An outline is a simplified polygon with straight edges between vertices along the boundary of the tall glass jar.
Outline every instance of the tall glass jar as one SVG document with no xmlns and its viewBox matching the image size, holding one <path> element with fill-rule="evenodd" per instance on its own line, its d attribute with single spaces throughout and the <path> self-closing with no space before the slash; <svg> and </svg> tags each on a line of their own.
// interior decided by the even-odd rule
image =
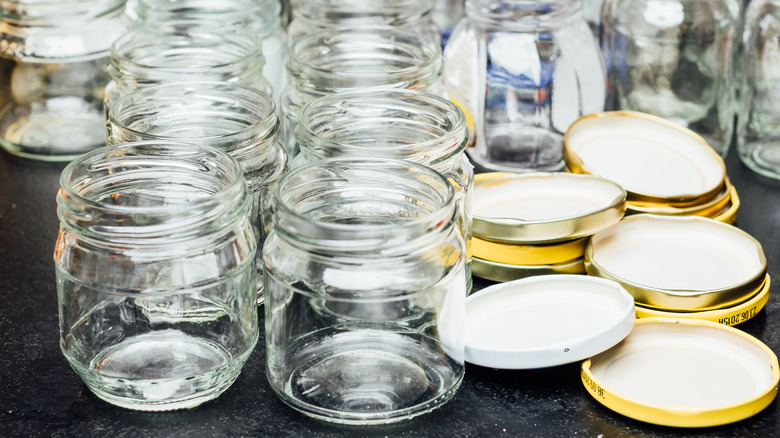
<svg viewBox="0 0 780 438">
<path fill-rule="evenodd" d="M 731 142 L 734 129 L 734 110 L 733 55 L 736 50 L 740 25 L 740 8 L 738 0 L 605 0 L 602 10 L 601 48 L 607 63 L 609 84 L 607 109 L 639 111 L 668 119 L 701 135 L 717 153 L 725 157 Z"/>
<path fill-rule="evenodd" d="M 436 0 L 432 17 L 434 22 L 435 22 L 441 31 L 441 43 L 444 48 L 455 26 L 463 17 L 465 13 L 464 8 L 464 0 Z"/>
<path fill-rule="evenodd" d="M 432 13 L 436 0 L 377 0 L 358 2 L 351 0 L 290 0 L 292 19 L 288 27 L 289 40 L 294 41 L 302 35 L 326 29 L 345 28 L 385 26 L 399 27 L 423 33 L 437 40 L 441 37 L 438 27 L 432 19 Z"/>
<path fill-rule="evenodd" d="M 114 144 L 141 140 L 178 141 L 214 147 L 229 154 L 239 162 L 248 185 L 251 208 L 251 223 L 260 249 L 271 227 L 270 189 L 286 169 L 286 154 L 276 138 L 280 123 L 270 96 L 256 89 L 232 84 L 212 82 L 187 82 L 165 84 L 137 90 L 117 100 L 112 107 L 108 124 L 108 141 Z M 263 302 L 261 255 L 258 250 L 257 259 L 257 272 L 258 305 Z"/>
<path fill-rule="evenodd" d="M 139 27 L 119 37 L 111 47 L 109 73 L 112 79 L 108 86 L 105 100 L 106 112 L 110 111 L 113 101 L 137 89 L 172 82 L 203 81 L 217 81 L 254 87 L 268 93 L 272 92 L 270 85 L 263 75 L 264 59 L 261 42 L 256 36 L 240 28 L 229 32 L 217 27 L 195 25 L 181 22 L 160 26 Z"/>
<path fill-rule="evenodd" d="M 452 100 L 462 107 L 471 123 L 473 147 L 466 150 L 472 161 L 487 171 L 556 171 L 564 168 L 562 152 L 563 136 L 570 124 L 583 115 L 603 111 L 606 82 L 603 61 L 588 27 L 583 18 L 581 0 L 466 0 L 466 16 L 455 28 L 444 50 L 445 65 L 444 82 Z"/>
<path fill-rule="evenodd" d="M 445 94 L 441 81 L 443 66 L 440 46 L 437 42 L 417 32 L 396 28 L 374 28 L 326 30 L 303 36 L 291 45 L 287 65 L 288 83 L 282 97 L 283 128 L 281 138 L 290 157 L 298 154 L 298 147 L 295 138 L 295 128 L 301 106 L 317 98 L 342 91 L 363 88 L 401 88 L 421 90 L 441 95 Z"/>
<path fill-rule="evenodd" d="M 68 161 L 84 152 L 105 145 L 103 109 L 104 88 L 110 79 L 106 71 L 110 44 L 130 27 L 130 21 L 124 14 L 125 0 L 7 0 L 0 3 L 0 145 L 11 153 L 30 158 L 55 161 Z"/>
<path fill-rule="evenodd" d="M 473 167 L 464 153 L 468 140 L 468 130 L 463 112 L 450 101 L 429 93 L 403 89 L 357 90 L 338 93 L 317 99 L 304 106 L 300 113 L 296 136 L 300 150 L 293 167 L 306 163 L 333 157 L 367 156 L 400 159 L 418 163 L 432 168 L 449 180 L 455 190 L 456 202 L 458 210 L 458 228 L 468 248 L 471 240 L 471 210 L 474 175 Z M 467 262 L 468 291 L 471 287 L 470 262 Z"/>
<path fill-rule="evenodd" d="M 351 424 L 374 424 L 395 422 L 425 413 L 449 401 L 459 386 L 464 374 L 465 246 L 456 228 L 456 211 L 451 183 L 430 168 L 404 161 L 364 158 L 332 158 L 305 165 L 288 172 L 274 189 L 274 227 L 264 247 L 266 301 L 265 306 L 267 375 L 272 387 L 286 403 L 305 414 L 328 421 Z"/>
<path fill-rule="evenodd" d="M 153 411 L 190 408 L 217 397 L 233 383 L 257 342 L 259 332 L 255 301 L 255 241 L 248 219 L 250 204 L 239 164 L 227 155 L 210 148 L 162 142 L 147 142 L 105 147 L 83 155 L 69 164 L 62 173 L 57 201 L 60 229 L 54 254 L 60 317 L 60 346 L 66 359 L 92 392 L 109 403 L 128 408 Z"/>
<path fill-rule="evenodd" d="M 282 20 L 281 13 L 282 9 L 281 0 L 137 0 L 137 22 L 141 25 L 159 26 L 166 23 L 183 21 L 193 24 L 197 23 L 215 25 L 222 30 L 242 28 L 257 36 L 261 41 L 263 54 L 266 62 L 263 68 L 263 75 L 270 83 L 275 103 L 279 106 L 281 93 L 284 87 L 284 67 L 287 49 L 287 39 L 285 29 L 281 26 Z"/>
</svg>

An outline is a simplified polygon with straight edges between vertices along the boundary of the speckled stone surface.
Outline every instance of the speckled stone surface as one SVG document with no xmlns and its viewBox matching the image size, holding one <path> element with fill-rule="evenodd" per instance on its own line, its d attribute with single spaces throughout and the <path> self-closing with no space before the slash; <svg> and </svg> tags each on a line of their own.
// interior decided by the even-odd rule
<svg viewBox="0 0 780 438">
<path fill-rule="evenodd" d="M 57 304 L 52 254 L 58 226 L 55 198 L 61 166 L 18 159 L 0 151 L 0 437 L 56 436 L 67 437 L 206 436 L 211 437 L 416 436 L 439 437 L 526 436 L 576 437 L 759 436 L 775 437 L 780 433 L 780 406 L 777 400 L 759 414 L 735 424 L 707 429 L 676 429 L 645 424 L 614 413 L 593 400 L 580 383 L 579 364 L 529 371 L 501 371 L 468 365 L 462 387 L 448 404 L 429 414 L 389 427 L 340 427 L 310 419 L 283 404 L 270 389 L 264 374 L 264 347 L 260 342 L 234 385 L 219 398 L 192 410 L 160 413 L 134 412 L 110 405 L 93 396 L 69 366 L 59 350 Z M 773 279 L 780 279 L 780 186 L 762 180 L 742 166 L 733 150 L 727 161 L 729 175 L 743 203 L 736 224 L 763 243 Z M 776 352 L 780 352 L 780 281 L 773 282 L 768 306 L 757 317 L 737 327 L 762 340 Z M 477 280 L 477 288 L 488 284 Z"/>
</svg>

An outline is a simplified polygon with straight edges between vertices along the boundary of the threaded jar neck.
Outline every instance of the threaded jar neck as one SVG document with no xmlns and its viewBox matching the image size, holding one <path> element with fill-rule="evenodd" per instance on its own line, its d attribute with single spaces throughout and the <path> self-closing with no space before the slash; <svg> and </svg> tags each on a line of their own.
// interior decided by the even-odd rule
<svg viewBox="0 0 780 438">
<path fill-rule="evenodd" d="M 335 157 L 356 156 L 368 156 L 401 159 L 431 167 L 440 172 L 450 169 L 459 163 L 468 141 L 468 134 L 464 113 L 450 101 L 429 93 L 403 89 L 382 90 L 358 90 L 339 93 L 323 97 L 309 103 L 300 112 L 296 135 L 302 154 L 313 160 Z"/>
<path fill-rule="evenodd" d="M 413 27 L 417 26 L 430 18 L 436 0 L 373 0 L 369 2 L 356 2 L 352 0 L 291 0 L 293 21 L 298 20 L 308 29 L 323 29 L 329 27 L 340 27 L 353 28 L 357 26 L 380 26 Z"/>
<path fill-rule="evenodd" d="M 465 4 L 465 14 L 474 21 L 486 26 L 492 26 L 523 31 L 548 30 L 559 28 L 569 22 L 582 17 L 582 0 L 467 0 Z"/>
<path fill-rule="evenodd" d="M 436 244 L 453 231 L 456 213 L 453 189 L 446 179 L 432 169 L 413 163 L 397 160 L 353 157 L 321 160 L 294 169 L 280 179 L 274 189 L 274 230 L 284 238 L 311 253 L 329 256 L 380 258 L 405 257 L 416 255 Z"/>
<path fill-rule="evenodd" d="M 367 87 L 401 88 L 425 90 L 440 85 L 443 68 L 443 63 L 440 46 L 433 40 L 419 33 L 395 28 L 325 30 L 301 37 L 291 47 L 287 68 L 290 85 L 297 90 L 313 96 L 321 96 L 351 89 Z"/>
<path fill-rule="evenodd" d="M 212 23 L 229 28 L 244 28 L 257 35 L 263 36 L 270 33 L 281 25 L 281 3 L 277 0 L 139 0 L 136 10 L 138 17 L 138 22 L 143 24 L 168 22 L 173 21 L 185 21 L 197 23 Z"/>
</svg>

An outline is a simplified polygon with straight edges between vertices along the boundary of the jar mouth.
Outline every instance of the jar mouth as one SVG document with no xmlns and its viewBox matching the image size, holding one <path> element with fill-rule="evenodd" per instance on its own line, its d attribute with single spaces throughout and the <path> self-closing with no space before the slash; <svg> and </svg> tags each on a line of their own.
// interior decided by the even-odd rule
<svg viewBox="0 0 780 438">
<path fill-rule="evenodd" d="M 188 22 L 174 21 L 159 25 L 145 25 L 126 33 L 115 40 L 111 47 L 109 72 L 114 79 L 121 84 L 130 84 L 135 88 L 162 82 L 175 82 L 206 77 L 216 80 L 237 81 L 248 77 L 260 79 L 265 61 L 262 51 L 262 42 L 258 37 L 244 29 L 233 29 L 229 32 L 211 25 L 193 24 Z"/>
<path fill-rule="evenodd" d="M 69 20 L 76 18 L 82 19 L 73 21 L 73 25 L 79 25 L 84 19 L 95 19 L 107 15 L 111 15 L 125 8 L 126 0 L 69 0 L 67 7 L 63 7 L 63 0 L 26 0 L 22 1 L 0 1 L 0 17 L 6 22 L 13 25 L 47 25 L 66 26 Z"/>
<path fill-rule="evenodd" d="M 443 231 L 452 229 L 455 219 L 454 190 L 446 179 L 430 168 L 410 162 L 391 159 L 351 157 L 321 160 L 296 168 L 282 177 L 274 188 L 274 229 L 286 237 L 313 248 L 326 248 L 338 251 L 369 251 L 377 257 L 408 253 L 411 247 L 420 247 L 420 240 L 435 242 Z"/>
<path fill-rule="evenodd" d="M 258 31 L 262 33 L 281 24 L 281 2 L 274 0 L 179 0 L 175 1 L 167 0 L 139 0 L 136 10 L 140 23 L 159 23 L 180 20 L 185 22 L 204 23 L 213 22 L 232 29 L 242 27 Z"/>
<path fill-rule="evenodd" d="M 427 16 L 431 13 L 434 7 L 435 0 L 373 0 L 369 2 L 358 2 L 347 0 L 338 1 L 330 0 L 291 0 L 293 18 L 302 18 L 324 23 L 336 22 L 346 26 L 361 25 L 386 25 L 397 26 L 414 21 L 419 21 L 422 17 Z"/>
<path fill-rule="evenodd" d="M 216 82 L 183 82 L 164 84 L 135 90 L 118 99 L 109 106 L 109 141 L 113 143 L 142 140 L 182 141 L 208 145 L 230 152 L 249 147 L 256 153 L 258 145 L 269 143 L 274 140 L 280 124 L 272 98 L 265 93 L 250 87 Z"/>
<path fill-rule="evenodd" d="M 124 239 L 147 239 L 147 244 L 162 239 L 190 236 L 198 230 L 225 229 L 225 223 L 239 222 L 248 211 L 247 191 L 239 164 L 228 155 L 209 147 L 180 143 L 150 141 L 130 143 L 104 147 L 85 154 L 69 164 L 62 172 L 58 197 L 58 214 L 63 225 L 95 239 L 120 242 Z"/>
<path fill-rule="evenodd" d="M 296 88 L 311 90 L 324 94 L 362 87 L 384 87 L 418 89 L 425 89 L 439 79 L 443 70 L 441 47 L 432 39 L 420 33 L 398 28 L 380 26 L 369 28 L 350 28 L 328 29 L 300 37 L 290 48 L 287 70 Z"/>
<path fill-rule="evenodd" d="M 403 89 L 373 90 L 348 91 L 322 97 L 305 105 L 299 114 L 296 136 L 302 152 L 318 159 L 342 156 L 370 156 L 402 159 L 434 167 L 447 162 L 461 154 L 465 150 L 468 140 L 468 133 L 464 113 L 450 101 L 429 93 Z"/>
<path fill-rule="evenodd" d="M 478 22 L 525 30 L 538 30 L 558 27 L 571 20 L 581 17 L 582 9 L 582 0 L 547 0 L 543 1 L 527 0 L 466 0 L 465 7 L 465 15 Z"/>
</svg>

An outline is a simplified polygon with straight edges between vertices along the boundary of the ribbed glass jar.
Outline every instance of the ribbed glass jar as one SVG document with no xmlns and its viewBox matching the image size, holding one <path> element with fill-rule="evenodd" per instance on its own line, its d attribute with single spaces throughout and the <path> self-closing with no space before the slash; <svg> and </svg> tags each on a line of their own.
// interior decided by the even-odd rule
<svg viewBox="0 0 780 438">
<path fill-rule="evenodd" d="M 296 136 L 301 151 L 292 166 L 334 157 L 380 157 L 406 160 L 427 166 L 437 171 L 450 181 L 455 191 L 458 214 L 458 228 L 468 248 L 471 238 L 471 210 L 474 175 L 473 167 L 464 153 L 468 140 L 468 130 L 463 113 L 458 107 L 449 101 L 433 94 L 405 89 L 387 89 L 383 90 L 357 90 L 338 93 L 317 99 L 304 106 L 300 113 Z M 471 281 L 470 262 L 467 262 L 467 278 L 470 291 Z"/>
<path fill-rule="evenodd" d="M 59 306 L 60 346 L 63 354 L 91 391 L 107 402 L 127 408 L 152 411 L 191 408 L 220 395 L 234 382 L 258 340 L 254 259 L 257 245 L 248 219 L 250 203 L 238 163 L 225 154 L 210 148 L 162 142 L 146 142 L 104 147 L 79 157 L 64 169 L 57 198 L 60 227 L 54 255 Z"/>
<path fill-rule="evenodd" d="M 142 25 L 149 24 L 157 26 L 170 22 L 185 22 L 215 25 L 222 30 L 244 28 L 258 37 L 262 43 L 262 52 L 266 61 L 263 70 L 263 76 L 270 82 L 275 103 L 279 106 L 279 99 L 284 86 L 284 67 L 287 49 L 286 31 L 281 25 L 281 0 L 137 0 L 137 23 Z"/>
<path fill-rule="evenodd" d="M 386 26 L 399 27 L 423 33 L 438 41 L 441 33 L 431 17 L 436 0 L 379 0 L 365 1 L 343 0 L 291 0 L 291 21 L 288 27 L 288 33 L 291 42 L 303 35 L 326 29 Z"/>
<path fill-rule="evenodd" d="M 287 65 L 288 82 L 282 97 L 282 141 L 290 157 L 297 155 L 298 149 L 295 138 L 295 129 L 300 108 L 316 98 L 342 91 L 364 88 L 401 88 L 421 90 L 445 96 L 441 81 L 443 65 L 440 47 L 437 42 L 419 33 L 403 29 L 383 27 L 384 28 L 326 30 L 303 36 L 291 45 Z"/>
<path fill-rule="evenodd" d="M 11 153 L 29 158 L 54 161 L 68 161 L 81 154 L 105 144 L 103 106 L 104 88 L 110 79 L 106 71 L 111 42 L 130 27 L 130 21 L 124 14 L 125 0 L 8 0 L 0 2 L 0 145 Z"/>
<path fill-rule="evenodd" d="M 451 97 L 465 112 L 470 123 L 473 147 L 466 150 L 472 161 L 485 170 L 500 171 L 561 171 L 564 166 L 562 151 L 563 136 L 570 124 L 583 115 L 603 111 L 606 83 L 604 64 L 597 46 L 584 19 L 580 0 L 466 0 L 466 15 L 455 28 L 444 50 L 445 67 L 444 84 Z"/>
<path fill-rule="evenodd" d="M 251 223 L 260 249 L 271 225 L 270 189 L 286 169 L 286 154 L 276 139 L 279 125 L 273 102 L 267 94 L 253 88 L 231 84 L 211 82 L 188 82 L 164 84 L 137 90 L 117 100 L 112 107 L 108 125 L 108 141 L 113 144 L 143 140 L 178 141 L 214 147 L 229 154 L 239 162 L 248 185 L 251 208 Z M 262 302 L 261 258 L 258 250 L 257 261 L 257 272 L 258 305 Z"/>
<path fill-rule="evenodd" d="M 318 161 L 292 170 L 282 178 L 274 190 L 274 227 L 264 247 L 265 275 L 266 373 L 273 389 L 289 405 L 307 415 L 328 421 L 350 424 L 377 424 L 401 421 L 437 408 L 452 397 L 462 381 L 464 369 L 465 259 L 465 245 L 456 228 L 456 210 L 452 185 L 432 169 L 406 161 L 364 158 L 337 158 Z"/>
<path fill-rule="evenodd" d="M 111 47 L 109 73 L 112 79 L 107 89 L 105 102 L 107 113 L 115 100 L 137 89 L 172 82 L 205 81 L 217 81 L 254 87 L 267 93 L 271 92 L 270 85 L 263 75 L 264 59 L 261 42 L 256 36 L 242 29 L 237 29 L 227 32 L 221 28 L 183 23 L 169 23 L 158 26 L 139 27 L 119 37 Z"/>
</svg>

